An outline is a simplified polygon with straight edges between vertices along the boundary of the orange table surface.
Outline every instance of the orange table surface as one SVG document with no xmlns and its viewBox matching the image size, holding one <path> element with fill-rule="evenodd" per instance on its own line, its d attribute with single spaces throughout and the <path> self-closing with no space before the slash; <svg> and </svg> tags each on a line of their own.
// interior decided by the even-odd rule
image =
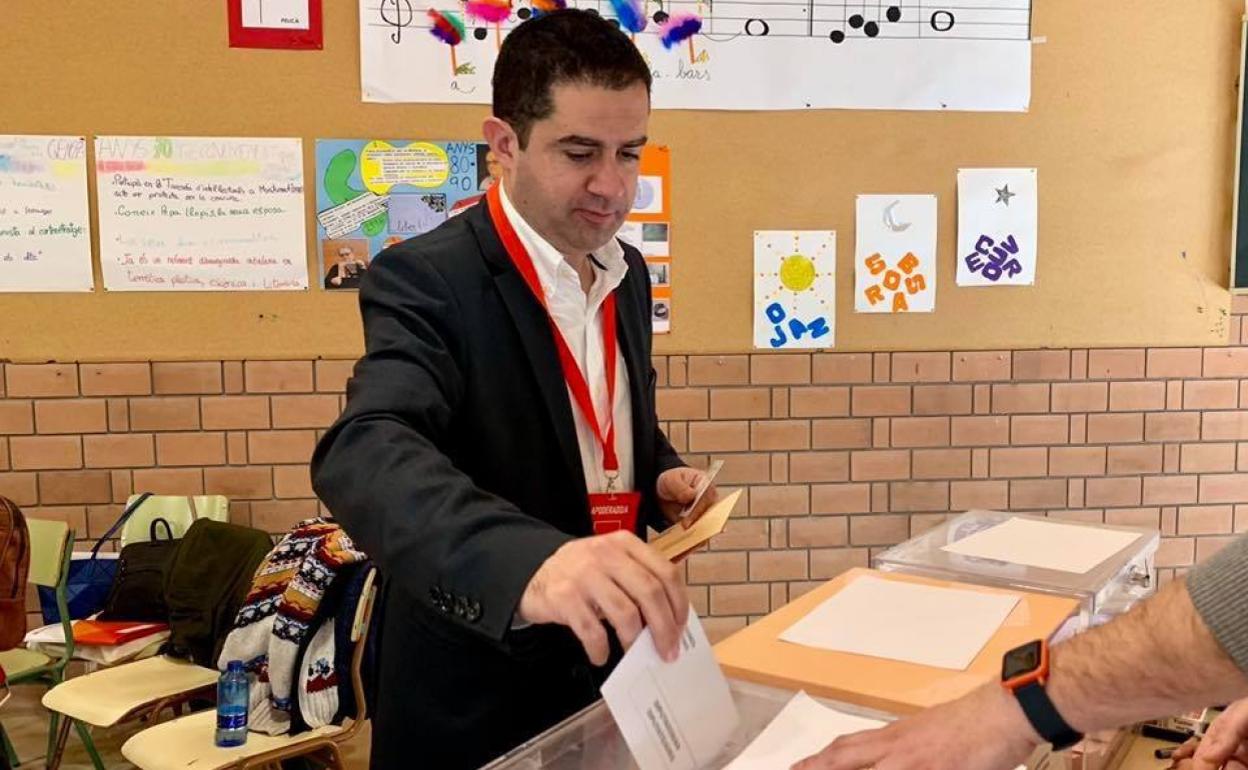
<svg viewBox="0 0 1248 770">
<path fill-rule="evenodd" d="M 1039 638 L 1049 638 L 1079 606 L 1075 598 L 1024 592 L 855 567 L 725 639 L 715 646 L 716 656 L 726 676 L 808 693 L 902 716 L 961 696 L 982 684 L 999 679 L 1002 657 L 1008 650 Z M 858 578 L 868 575 L 885 580 L 1020 596 L 1018 604 L 965 672 L 899 661 L 809 647 L 779 640 L 779 635 L 822 603 Z"/>
</svg>

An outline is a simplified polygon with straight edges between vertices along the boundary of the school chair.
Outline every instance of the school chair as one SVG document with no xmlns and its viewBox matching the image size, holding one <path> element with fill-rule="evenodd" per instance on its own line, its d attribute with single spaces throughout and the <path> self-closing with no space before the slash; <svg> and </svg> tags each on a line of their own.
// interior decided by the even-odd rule
<svg viewBox="0 0 1248 770">
<path fill-rule="evenodd" d="M 62 626 L 67 642 L 56 657 L 21 647 L 0 652 L 0 666 L 6 673 L 9 687 L 24 684 L 42 684 L 52 688 L 63 682 L 65 669 L 73 655 L 72 623 L 67 606 L 67 586 L 70 560 L 73 552 L 74 532 L 65 523 L 26 517 L 31 543 L 28 582 L 34 585 L 53 588 Z M 80 724 L 79 733 L 97 770 L 104 768 L 89 734 Z M 0 722 L 0 742 L 9 763 L 14 767 L 19 764 L 15 751 Z M 47 756 L 51 756 L 60 723 L 60 715 L 52 711 L 50 718 Z"/>
<path fill-rule="evenodd" d="M 367 717 L 361 670 L 375 593 L 375 570 L 370 570 L 355 609 L 350 638 L 354 645 L 350 670 L 350 677 L 358 714 L 341 725 L 328 725 L 294 735 L 273 736 L 252 732 L 243 746 L 227 748 L 217 747 L 214 742 L 216 715 L 214 710 L 203 711 L 154 726 L 135 734 L 122 747 L 122 756 L 142 770 L 210 770 L 255 768 L 278 765 L 282 760 L 315 755 L 325 766 L 343 770 L 340 746 L 356 736 Z"/>
<path fill-rule="evenodd" d="M 169 495 L 151 495 L 133 512 L 122 528 L 119 547 L 123 548 L 130 543 L 147 541 L 151 539 L 151 524 L 157 519 L 163 519 L 169 523 L 172 537 L 176 539 L 182 537 L 197 518 L 206 518 L 221 522 L 229 522 L 229 502 L 227 497 L 222 495 L 197 495 L 191 496 Z M 132 495 L 126 502 L 128 508 L 140 495 Z"/>
</svg>

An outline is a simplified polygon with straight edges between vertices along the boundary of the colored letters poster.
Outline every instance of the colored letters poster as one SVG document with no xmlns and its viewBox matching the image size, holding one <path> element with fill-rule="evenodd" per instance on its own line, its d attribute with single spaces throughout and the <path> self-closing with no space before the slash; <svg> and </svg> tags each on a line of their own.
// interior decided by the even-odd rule
<svg viewBox="0 0 1248 770">
<path fill-rule="evenodd" d="M 860 313 L 932 312 L 935 308 L 936 270 L 937 200 L 934 195 L 861 195 L 857 197 L 855 276 L 855 309 Z"/>
<path fill-rule="evenodd" d="M 754 347 L 771 350 L 831 348 L 834 344 L 835 306 L 836 233 L 832 231 L 755 231 L 754 236 Z"/>
<path fill-rule="evenodd" d="M 88 210 L 85 138 L 73 136 L 32 136 L 0 135 L 0 292 L 38 292 L 91 291 L 93 287 L 90 228 Z"/>
<path fill-rule="evenodd" d="M 957 282 L 959 286 L 1022 286 L 1034 284 L 1037 264 L 1038 203 L 1037 170 L 1033 168 L 1011 169 L 961 169 L 958 173 L 958 241 Z"/>
<path fill-rule="evenodd" d="M 298 138 L 221 138 L 108 136 L 95 138 L 101 258 L 105 289 L 119 291 L 305 290 L 308 286 L 302 144 Z"/>
</svg>

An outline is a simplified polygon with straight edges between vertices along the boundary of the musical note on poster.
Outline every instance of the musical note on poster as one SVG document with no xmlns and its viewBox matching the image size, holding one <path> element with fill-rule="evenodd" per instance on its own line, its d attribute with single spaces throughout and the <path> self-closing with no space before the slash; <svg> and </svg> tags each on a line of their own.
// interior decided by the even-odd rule
<svg viewBox="0 0 1248 770">
<path fill-rule="evenodd" d="M 664 0 L 568 0 L 567 5 L 600 13 L 629 34 L 652 69 L 655 108 L 721 109 L 783 109 L 828 108 L 999 111 L 1026 111 L 1030 97 L 1031 0 L 981 0 L 972 7 L 935 0 Z M 464 6 L 445 4 L 423 13 L 407 0 L 359 0 L 362 86 L 364 101 L 397 102 L 490 103 L 490 78 L 501 39 L 517 25 L 563 4 L 564 0 L 472 0 Z M 464 23 L 472 28 L 452 50 L 460 62 L 448 76 L 410 77 L 410 72 L 445 73 L 446 39 L 435 32 L 439 16 L 466 15 Z"/>
</svg>

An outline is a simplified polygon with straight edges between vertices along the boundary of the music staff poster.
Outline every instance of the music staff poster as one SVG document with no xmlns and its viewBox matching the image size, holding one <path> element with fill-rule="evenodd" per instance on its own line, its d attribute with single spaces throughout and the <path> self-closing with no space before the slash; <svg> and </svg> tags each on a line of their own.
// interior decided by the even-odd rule
<svg viewBox="0 0 1248 770">
<path fill-rule="evenodd" d="M 656 108 L 747 110 L 779 110 L 836 108 L 1023 112 L 1030 101 L 1031 0 L 981 0 L 972 6 L 935 0 L 861 0 L 854 2 L 810 0 L 637 0 L 646 26 L 632 36 L 654 75 L 653 103 Z M 361 79 L 364 102 L 490 103 L 490 80 L 499 46 L 509 30 L 553 4 L 551 0 L 440 0 L 432 9 L 410 0 L 360 0 Z M 593 10 L 616 21 L 611 0 L 569 0 L 568 5 Z"/>
</svg>

